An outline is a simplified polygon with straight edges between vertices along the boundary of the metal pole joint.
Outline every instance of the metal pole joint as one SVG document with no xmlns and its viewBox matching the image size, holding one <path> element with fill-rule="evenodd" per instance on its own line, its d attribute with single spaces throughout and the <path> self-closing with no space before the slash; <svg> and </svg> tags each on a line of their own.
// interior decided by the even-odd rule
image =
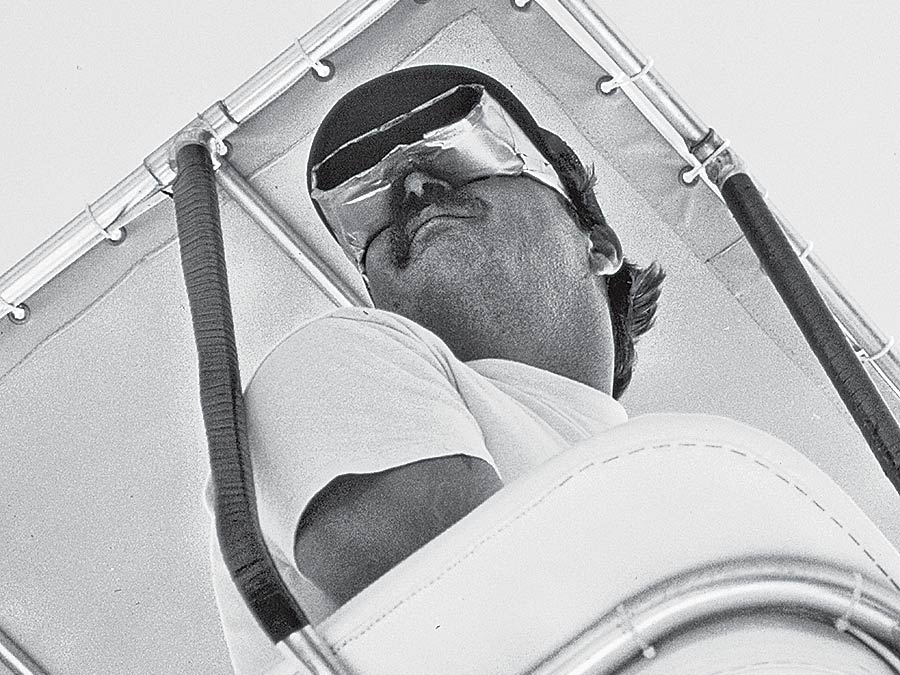
<svg viewBox="0 0 900 675">
<path fill-rule="evenodd" d="M 174 136 L 168 149 L 168 164 L 173 171 L 177 172 L 177 156 L 179 151 L 187 145 L 194 144 L 201 145 L 207 148 L 215 170 L 220 166 L 219 158 L 227 154 L 228 147 L 224 140 L 202 114 L 198 114 L 197 119 Z"/>
<path fill-rule="evenodd" d="M 712 182 L 721 190 L 726 180 L 737 173 L 743 173 L 749 175 L 757 187 L 764 196 L 768 191 L 762 187 L 760 181 L 750 173 L 748 165 L 730 145 L 729 141 L 721 136 L 711 127 L 704 138 L 690 148 L 691 153 L 701 164 L 687 173 L 685 177 L 691 177 L 693 183 L 693 176 L 698 175 L 700 171 L 705 169 L 707 175 Z"/>
</svg>

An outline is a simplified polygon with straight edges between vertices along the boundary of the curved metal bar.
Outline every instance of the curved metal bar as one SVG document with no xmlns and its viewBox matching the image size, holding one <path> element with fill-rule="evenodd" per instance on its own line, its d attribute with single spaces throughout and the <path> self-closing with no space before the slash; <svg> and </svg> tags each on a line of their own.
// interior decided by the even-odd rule
<svg viewBox="0 0 900 675">
<path fill-rule="evenodd" d="M 371 305 L 371 301 L 357 292 L 337 274 L 333 272 L 329 275 L 329 268 L 306 242 L 292 230 L 280 215 L 224 157 L 219 157 L 220 166 L 216 174 L 217 180 L 250 217 L 302 268 L 307 275 L 336 306 Z"/>
<path fill-rule="evenodd" d="M 900 648 L 900 594 L 862 579 L 858 572 L 837 568 L 820 562 L 794 559 L 775 560 L 751 558 L 697 569 L 664 581 L 627 601 L 534 670 L 535 675 L 577 675 L 612 673 L 643 652 L 642 642 L 653 646 L 679 630 L 720 617 L 752 612 L 775 611 L 806 616 L 830 625 L 841 619 L 897 652 Z M 622 622 L 623 611 L 630 621 Z"/>
<path fill-rule="evenodd" d="M 277 645 L 279 649 L 286 650 L 304 665 L 313 675 L 342 675 L 346 672 L 343 668 L 343 664 L 333 656 L 329 647 L 311 625 L 308 625 L 288 636 Z"/>
<path fill-rule="evenodd" d="M 299 39 L 305 50 L 305 56 L 300 54 L 296 42 L 287 47 L 281 54 L 223 100 L 218 101 L 200 114 L 201 126 L 207 126 L 220 139 L 226 139 L 242 123 L 267 105 L 312 69 L 309 58 L 320 60 L 350 40 L 377 20 L 400 0 L 347 0 L 343 5 Z M 18 306 L 48 282 L 104 239 L 84 210 L 47 240 L 0 277 L 0 293 L 9 303 Z M 198 119 L 194 119 L 148 156 L 140 166 L 96 200 L 90 204 L 93 215 L 103 223 L 121 218 L 123 225 L 154 204 L 151 199 L 174 180 L 175 172 L 169 164 L 169 152 L 173 142 L 179 135 L 198 126 Z M 0 306 L 0 319 L 10 311 Z"/>
<path fill-rule="evenodd" d="M 8 668 L 17 675 L 47 675 L 47 671 L 42 668 L 17 644 L 4 631 L 0 630 L 0 663 Z"/>
<path fill-rule="evenodd" d="M 612 23 L 592 0 L 534 0 L 544 7 L 547 12 L 575 41 L 584 46 L 584 38 L 574 32 L 561 15 L 565 15 L 578 24 L 592 41 L 624 73 L 638 72 L 648 61 Z M 634 83 L 643 96 L 644 103 L 627 93 L 642 112 L 650 118 L 646 109 L 648 104 L 676 132 L 691 154 L 701 161 L 705 160 L 716 148 L 710 135 L 711 130 L 687 105 L 665 80 L 651 68 L 645 76 L 637 79 Z M 889 340 L 852 299 L 814 252 L 806 257 L 818 287 L 824 295 L 836 317 L 855 341 L 869 354 L 876 354 Z M 869 364 L 900 399 L 900 354 L 890 349 L 880 360 Z M 785 232 L 799 250 L 803 250 L 802 238 L 773 205 L 769 206 Z M 666 139 L 682 154 L 684 149 L 677 146 L 671 134 L 659 129 Z M 602 66 L 600 60 L 588 49 L 588 53 Z"/>
<path fill-rule="evenodd" d="M 722 194 L 732 214 L 784 303 L 879 463 L 885 475 L 900 494 L 900 426 L 860 361 L 859 356 L 848 343 L 832 313 L 821 296 L 750 176 L 739 170 L 720 183 Z"/>
</svg>

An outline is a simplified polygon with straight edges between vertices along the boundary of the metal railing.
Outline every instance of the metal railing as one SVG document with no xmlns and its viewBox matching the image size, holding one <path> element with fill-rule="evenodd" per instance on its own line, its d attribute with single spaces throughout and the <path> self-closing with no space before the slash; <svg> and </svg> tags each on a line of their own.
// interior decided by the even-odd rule
<svg viewBox="0 0 900 675">
<path fill-rule="evenodd" d="M 652 68 L 652 61 L 642 54 L 611 22 L 598 7 L 598 3 L 590 0 L 529 0 L 542 6 L 547 12 L 575 41 L 584 46 L 584 39 L 590 39 L 612 62 L 633 87 L 622 87 L 623 92 L 646 114 L 646 103 L 665 120 L 684 145 L 674 143 L 671 132 L 662 134 L 682 156 L 687 151 L 700 163 L 706 162 L 719 149 L 708 142 L 710 130 L 661 76 Z M 775 208 L 769 205 L 796 252 L 805 262 L 810 274 L 833 314 L 864 363 L 868 363 L 900 400 L 900 357 L 893 348 L 893 338 L 886 337 L 852 299 L 805 240 Z M 585 50 L 603 66 L 589 48 Z"/>
<path fill-rule="evenodd" d="M 0 318 L 9 313 L 13 319 L 24 319 L 23 303 L 41 287 L 128 221 L 155 204 L 160 191 L 175 179 L 168 157 L 169 148 L 182 129 L 148 156 L 142 164 L 7 272 L 0 276 Z M 199 125 L 207 127 L 219 139 L 227 138 L 239 126 L 310 71 L 320 75 L 326 56 L 364 30 L 400 0 L 350 0 L 288 48 L 225 99 L 217 102 L 184 128 Z M 619 68 L 633 86 L 621 88 L 646 114 L 646 103 L 665 119 L 688 147 L 695 145 L 698 152 L 712 152 L 701 144 L 709 129 L 658 73 L 648 65 L 649 60 L 627 40 L 591 0 L 523 0 L 516 5 L 540 4 L 575 41 L 583 45 L 586 36 Z M 814 252 L 809 252 L 809 243 L 770 205 L 797 252 L 803 257 L 816 285 L 861 357 L 900 400 L 900 358 L 891 342 L 859 307 Z M 302 249 L 295 241 L 285 250 L 299 262 Z M 355 294 L 343 293 L 348 301 L 366 300 Z M 275 234 L 276 242 L 286 238 Z M 672 143 L 679 152 L 686 150 Z"/>
<path fill-rule="evenodd" d="M 0 277 L 0 318 L 11 313 L 13 320 L 24 320 L 26 311 L 22 304 L 43 286 L 99 243 L 106 240 L 126 222 L 157 203 L 160 191 L 172 183 L 176 174 L 170 163 L 169 151 L 175 139 L 187 130 L 198 126 L 208 130 L 220 143 L 241 125 L 309 72 L 325 78 L 330 66 L 324 58 L 366 29 L 400 0 L 349 0 L 290 46 L 230 95 L 212 105 L 148 156 L 139 167 L 86 208 L 56 233 Z"/>
<path fill-rule="evenodd" d="M 900 594 L 866 581 L 861 574 L 813 561 L 765 559 L 748 559 L 728 562 L 694 570 L 664 581 L 624 602 L 534 670 L 531 675 L 593 675 L 612 674 L 635 658 L 656 658 L 659 643 L 680 632 L 716 620 L 761 612 L 773 612 L 804 617 L 853 635 L 898 672 L 900 641 Z"/>
</svg>

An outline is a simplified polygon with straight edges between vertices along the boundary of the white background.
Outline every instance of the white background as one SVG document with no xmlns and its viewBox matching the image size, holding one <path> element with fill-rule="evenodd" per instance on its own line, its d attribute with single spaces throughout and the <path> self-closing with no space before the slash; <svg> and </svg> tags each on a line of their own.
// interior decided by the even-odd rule
<svg viewBox="0 0 900 675">
<path fill-rule="evenodd" d="M 900 336 L 900 267 L 896 263 L 900 242 L 895 196 L 900 185 L 900 54 L 896 32 L 900 22 L 900 4 L 894 0 L 692 0 L 686 4 L 663 0 L 597 0 L 605 12 L 704 120 L 730 140 L 768 189 L 771 198 L 886 334 Z M 141 163 L 142 159 L 202 110 L 227 95 L 341 3 L 336 0 L 269 0 L 259 3 L 185 2 L 125 3 L 91 0 L 73 3 L 6 0 L 0 27 L 1 144 L 0 275 Z"/>
</svg>

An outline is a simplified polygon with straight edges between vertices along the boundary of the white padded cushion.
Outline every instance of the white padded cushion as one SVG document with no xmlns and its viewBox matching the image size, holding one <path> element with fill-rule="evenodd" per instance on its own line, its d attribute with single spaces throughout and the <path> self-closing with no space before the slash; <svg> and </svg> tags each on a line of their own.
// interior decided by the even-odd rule
<svg viewBox="0 0 900 675">
<path fill-rule="evenodd" d="M 357 673 L 525 673 L 625 599 L 670 576 L 704 564 L 741 557 L 766 554 L 811 557 L 857 570 L 872 582 L 899 591 L 900 555 L 838 486 L 796 450 L 768 434 L 732 420 L 708 415 L 656 414 L 635 418 L 554 458 L 504 489 L 363 591 L 317 628 L 326 640 Z M 782 632 L 795 658 L 810 666 L 796 672 L 880 672 L 877 660 L 865 670 L 820 670 L 836 663 L 815 638 L 818 627 L 804 628 L 799 622 Z M 747 659 L 767 659 L 765 640 L 758 647 L 719 668 L 742 667 Z M 641 672 L 680 672 L 665 667 L 666 645 L 662 644 L 657 659 L 643 663 Z M 853 639 L 834 635 L 848 651 L 850 664 L 866 658 Z M 753 630 L 772 628 L 764 619 Z M 684 672 L 699 672 L 696 662 Z"/>
</svg>

